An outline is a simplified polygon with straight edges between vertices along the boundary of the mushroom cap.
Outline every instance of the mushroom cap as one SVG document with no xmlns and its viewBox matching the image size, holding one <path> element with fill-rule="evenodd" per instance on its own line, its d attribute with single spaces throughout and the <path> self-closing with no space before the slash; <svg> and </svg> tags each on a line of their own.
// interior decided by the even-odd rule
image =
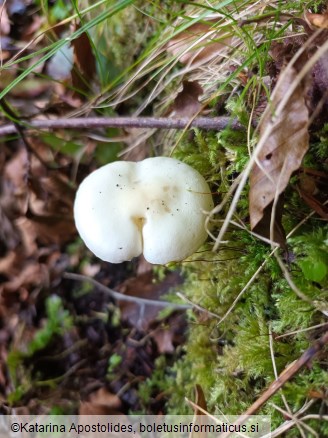
<svg viewBox="0 0 328 438">
<path fill-rule="evenodd" d="M 118 161 L 103 166 L 84 179 L 77 192 L 74 207 L 74 214 L 77 230 L 88 248 L 99 258 L 112 263 L 118 263 L 129 260 L 143 253 L 146 260 L 151 263 L 160 264 L 182 260 L 196 251 L 205 240 L 207 236 L 204 211 L 210 211 L 213 207 L 213 202 L 209 187 L 205 180 L 195 169 L 176 159 L 165 157 L 156 157 L 137 162 Z"/>
</svg>

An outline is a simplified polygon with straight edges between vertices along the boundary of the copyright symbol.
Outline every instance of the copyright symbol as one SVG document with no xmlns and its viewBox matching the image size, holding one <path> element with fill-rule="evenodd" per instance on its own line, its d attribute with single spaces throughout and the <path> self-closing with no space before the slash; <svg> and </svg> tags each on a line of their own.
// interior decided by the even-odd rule
<svg viewBox="0 0 328 438">
<path fill-rule="evenodd" d="M 20 427 L 19 423 L 12 423 L 11 426 L 11 431 L 15 433 L 18 432 L 19 432 L 20 428 Z"/>
</svg>

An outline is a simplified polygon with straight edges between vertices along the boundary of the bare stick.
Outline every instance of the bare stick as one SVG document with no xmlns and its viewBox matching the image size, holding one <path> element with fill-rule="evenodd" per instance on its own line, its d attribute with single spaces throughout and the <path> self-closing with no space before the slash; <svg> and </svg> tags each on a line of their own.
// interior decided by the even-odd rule
<svg viewBox="0 0 328 438">
<path fill-rule="evenodd" d="M 78 274 L 70 273 L 64 273 L 63 276 L 66 279 L 81 281 L 86 281 L 96 286 L 100 290 L 109 295 L 113 298 L 119 301 L 133 302 L 142 305 L 149 305 L 161 307 L 168 307 L 173 308 L 178 310 L 182 309 L 183 310 L 193 307 L 189 305 L 180 304 L 164 301 L 148 299 L 144 298 L 125 295 L 110 288 L 93 279 L 93 278 Z"/>
<path fill-rule="evenodd" d="M 288 381 L 296 374 L 300 371 L 300 369 L 316 356 L 325 346 L 328 342 L 328 331 L 310 347 L 294 362 L 288 366 L 260 397 L 247 410 L 244 415 L 252 415 L 261 408 L 263 404 L 267 402 L 278 390 L 282 388 L 284 384 Z"/>
<path fill-rule="evenodd" d="M 328 342 L 328 331 L 320 338 L 300 356 L 301 357 L 292 363 L 280 374 L 276 380 L 274 380 L 268 388 L 233 424 L 239 425 L 244 423 L 248 415 L 253 415 L 275 394 L 292 378 L 300 371 L 303 366 L 304 366 L 310 361 L 325 347 Z M 232 434 L 229 432 L 221 434 L 219 438 L 228 438 Z"/>
<path fill-rule="evenodd" d="M 220 319 L 220 317 L 214 313 L 202 307 L 188 299 L 186 296 L 179 292 L 177 292 L 177 296 L 185 301 L 190 304 L 191 307 L 196 309 L 202 312 L 212 316 L 215 318 Z"/>
<path fill-rule="evenodd" d="M 95 128 L 118 127 L 122 128 L 126 127 L 143 128 L 178 129 L 184 129 L 187 127 L 195 127 L 203 129 L 211 129 L 219 131 L 229 127 L 240 130 L 243 129 L 242 125 L 236 120 L 229 117 L 198 117 L 192 120 L 186 117 L 178 119 L 163 117 L 86 117 L 84 118 L 52 119 L 44 120 L 34 120 L 30 122 L 25 122 L 21 121 L 22 126 L 24 123 L 25 130 L 70 129 L 88 129 Z M 18 132 L 13 122 L 5 125 L 0 126 L 0 136 L 16 133 Z"/>
</svg>

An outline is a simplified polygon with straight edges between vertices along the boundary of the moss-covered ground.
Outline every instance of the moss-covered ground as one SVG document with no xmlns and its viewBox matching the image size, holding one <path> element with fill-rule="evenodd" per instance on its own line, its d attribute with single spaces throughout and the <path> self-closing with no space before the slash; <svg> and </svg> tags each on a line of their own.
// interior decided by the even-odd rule
<svg viewBox="0 0 328 438">
<path fill-rule="evenodd" d="M 328 330 L 328 227 L 326 219 L 328 154 L 327 77 L 320 68 L 309 72 L 309 112 L 322 105 L 309 129 L 309 147 L 300 169 L 294 172 L 285 191 L 281 222 L 287 236 L 285 249 L 274 248 L 250 232 L 249 184 L 245 185 L 223 240 L 214 251 L 215 241 L 231 207 L 232 195 L 260 137 L 256 128 L 279 77 L 290 60 L 317 29 L 304 15 L 304 10 L 323 15 L 326 5 L 321 1 L 255 1 L 145 2 L 124 0 L 115 2 L 32 2 L 39 17 L 41 30 L 60 22 L 66 32 L 45 32 L 42 42 L 28 53 L 16 51 L 18 61 L 9 59 L 4 65 L 7 79 L 1 94 L 28 119 L 35 116 L 62 118 L 79 115 L 106 116 L 226 116 L 239 122 L 239 129 L 232 129 L 230 123 L 222 130 L 187 129 L 180 131 L 117 129 L 104 129 L 81 134 L 79 130 L 33 135 L 27 144 L 18 136 L 4 138 L 1 160 L 6 188 L 19 186 L 10 199 L 20 200 L 28 191 L 29 209 L 25 210 L 17 202 L 7 215 L 8 198 L 0 194 L 1 205 L 12 227 L 2 228 L 0 325 L 4 345 L 0 350 L 1 411 L 24 407 L 31 412 L 75 413 L 93 391 L 103 387 L 112 395 L 119 396 L 119 412 L 171 413 L 180 414 L 194 412 L 186 400 L 193 400 L 196 384 L 204 391 L 208 413 L 241 415 L 260 397 L 273 381 L 290 366 Z M 155 155 L 172 155 L 197 169 L 209 182 L 216 206 L 223 205 L 209 223 L 209 240 L 187 260 L 143 273 L 140 260 L 112 267 L 94 258 L 78 238 L 71 219 L 74 190 L 85 175 L 100 165 L 120 158 L 136 160 Z M 323 346 L 257 413 L 271 415 L 274 430 L 292 418 L 292 425 L 278 437 L 328 437 L 328 365 L 327 346 Z M 135 296 L 146 291 L 157 300 L 155 285 L 175 301 L 177 292 L 193 306 L 185 314 L 165 312 L 140 325 L 106 293 L 86 282 L 77 283 L 63 273 L 68 271 L 94 278 L 109 287 L 127 289 Z M 83 55 L 75 55 L 74 67 L 83 80 L 83 91 L 68 79 L 53 79 L 45 66 L 53 53 L 64 48 L 66 35 L 74 38 L 85 31 L 91 46 L 86 49 L 96 65 L 94 76 L 87 78 Z M 30 163 L 29 185 L 14 178 L 10 162 L 22 169 L 21 155 L 26 148 Z M 201 94 L 182 95 L 182 105 L 177 108 L 176 99 L 186 82 L 202 88 Z M 36 81 L 29 92 L 15 89 L 32 77 Z M 161 330 L 169 334 L 170 342 L 156 340 L 154 333 Z M 29 98 L 38 96 L 37 112 L 32 112 Z M 24 23 L 14 38 L 26 40 Z M 47 218 L 32 211 L 48 206 Z M 163 287 L 163 278 L 172 279 L 173 288 Z M 51 88 L 40 90 L 44 79 L 49 80 Z M 14 116 L 3 111 L 2 123 Z M 57 218 L 64 212 L 65 226 Z M 326 51 L 322 63 L 328 65 Z"/>
</svg>

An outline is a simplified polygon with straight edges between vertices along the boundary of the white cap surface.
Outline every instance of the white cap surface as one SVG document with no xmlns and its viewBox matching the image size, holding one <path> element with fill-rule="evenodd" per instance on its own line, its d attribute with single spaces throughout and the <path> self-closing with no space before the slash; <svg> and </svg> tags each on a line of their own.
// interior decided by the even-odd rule
<svg viewBox="0 0 328 438">
<path fill-rule="evenodd" d="M 207 237 L 204 211 L 210 211 L 214 206 L 208 185 L 203 177 L 193 168 L 175 159 L 164 157 L 156 157 L 137 162 L 117 161 L 104 166 L 90 174 L 81 184 L 77 192 L 74 207 L 74 214 L 77 230 L 87 246 L 96 256 L 108 262 L 117 263 L 129 260 L 143 253 L 146 260 L 151 263 L 160 264 L 182 260 L 195 252 Z"/>
</svg>

